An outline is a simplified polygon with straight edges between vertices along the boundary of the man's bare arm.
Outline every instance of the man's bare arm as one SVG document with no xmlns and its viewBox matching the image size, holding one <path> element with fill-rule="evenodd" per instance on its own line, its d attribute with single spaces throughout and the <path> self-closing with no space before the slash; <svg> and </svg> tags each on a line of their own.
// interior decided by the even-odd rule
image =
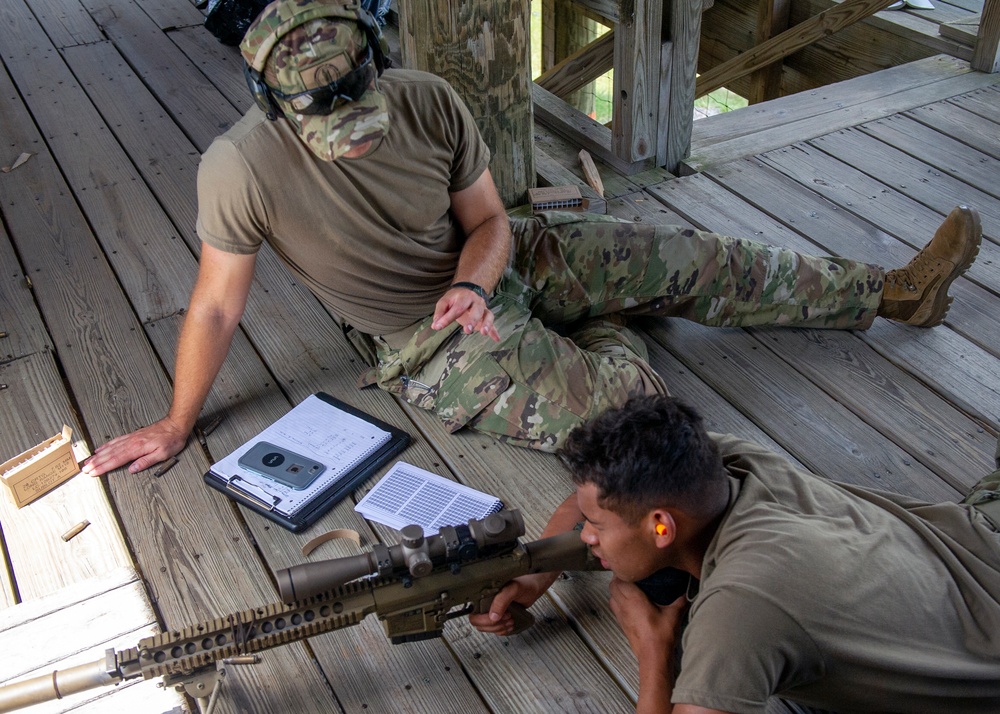
<svg viewBox="0 0 1000 714">
<path fill-rule="evenodd" d="M 230 254 L 203 243 L 198 275 L 179 340 L 175 365 L 174 392 L 170 410 L 164 418 L 148 426 L 112 440 L 96 449 L 94 454 L 83 466 L 84 473 L 98 476 L 131 462 L 129 472 L 137 473 L 176 454 L 184 447 L 211 387 L 226 357 L 236 328 L 244 310 L 254 272 L 255 256 Z"/>
<path fill-rule="evenodd" d="M 453 282 L 466 282 L 478 285 L 488 293 L 496 287 L 509 261 L 512 243 L 509 222 L 488 168 L 470 187 L 451 194 L 451 211 L 467 236 Z M 457 320 L 467 333 L 478 332 L 495 340 L 500 340 L 493 325 L 493 315 L 482 298 L 469 289 L 454 288 L 445 293 L 436 305 L 432 327 L 439 330 Z"/>
</svg>

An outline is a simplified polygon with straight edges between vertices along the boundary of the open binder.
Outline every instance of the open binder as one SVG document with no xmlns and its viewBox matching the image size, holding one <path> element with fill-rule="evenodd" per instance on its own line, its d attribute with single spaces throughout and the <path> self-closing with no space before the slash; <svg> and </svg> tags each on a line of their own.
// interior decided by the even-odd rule
<svg viewBox="0 0 1000 714">
<path fill-rule="evenodd" d="M 409 444 L 409 434 L 321 392 L 310 396 L 256 436 L 213 465 L 204 476 L 205 483 L 295 533 L 307 528 L 375 471 Z M 304 488 L 294 488 L 244 466 L 239 460 L 262 441 L 326 466 L 316 479 Z"/>
</svg>

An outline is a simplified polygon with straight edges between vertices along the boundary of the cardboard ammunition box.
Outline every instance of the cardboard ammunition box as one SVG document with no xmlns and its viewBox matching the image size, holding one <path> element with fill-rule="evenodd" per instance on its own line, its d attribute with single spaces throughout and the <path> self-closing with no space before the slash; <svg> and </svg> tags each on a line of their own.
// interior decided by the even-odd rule
<svg viewBox="0 0 1000 714">
<path fill-rule="evenodd" d="M 43 495 L 76 474 L 81 472 L 72 447 L 72 429 L 64 425 L 61 433 L 48 439 L 8 461 L 0 466 L 0 477 L 8 489 L 15 505 L 20 508 Z"/>
<path fill-rule="evenodd" d="M 557 186 L 555 187 L 541 187 L 528 189 L 529 200 L 533 212 L 537 212 L 549 210 L 578 211 L 585 211 L 588 207 L 588 201 L 583 199 L 578 186 Z"/>
</svg>

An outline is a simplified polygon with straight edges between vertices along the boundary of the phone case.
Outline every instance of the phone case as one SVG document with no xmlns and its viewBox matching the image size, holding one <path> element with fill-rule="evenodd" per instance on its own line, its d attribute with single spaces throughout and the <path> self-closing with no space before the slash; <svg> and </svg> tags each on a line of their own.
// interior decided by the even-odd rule
<svg viewBox="0 0 1000 714">
<path fill-rule="evenodd" d="M 238 460 L 239 465 L 249 470 L 298 490 L 306 488 L 312 483 L 326 470 L 326 466 L 320 462 L 269 443 L 260 441 Z"/>
</svg>

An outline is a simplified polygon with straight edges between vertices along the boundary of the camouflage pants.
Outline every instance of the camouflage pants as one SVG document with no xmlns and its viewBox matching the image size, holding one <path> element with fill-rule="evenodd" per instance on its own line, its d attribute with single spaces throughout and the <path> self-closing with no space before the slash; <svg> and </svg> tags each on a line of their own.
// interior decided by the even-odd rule
<svg viewBox="0 0 1000 714">
<path fill-rule="evenodd" d="M 790 325 L 819 328 L 864 329 L 872 323 L 881 297 L 883 272 L 880 268 L 838 258 L 817 258 L 747 240 L 676 227 L 626 223 L 605 215 L 554 212 L 512 221 L 515 244 L 513 261 L 490 304 L 501 339 L 499 344 L 479 334 L 467 335 L 456 325 L 441 331 L 430 330 L 431 317 L 418 324 L 404 342 L 375 337 L 378 365 L 375 372 L 379 386 L 439 415 L 452 432 L 466 425 L 517 445 L 553 452 L 574 427 L 635 395 L 667 392 L 666 386 L 648 363 L 646 348 L 640 337 L 625 326 L 626 315 L 657 315 L 679 317 L 714 326 Z"/>
<path fill-rule="evenodd" d="M 969 494 L 961 503 L 976 506 L 980 511 L 990 522 L 996 530 L 1000 531 L 1000 440 L 999 438 L 995 455 L 995 462 L 996 470 L 982 479 L 971 489 Z"/>
</svg>

